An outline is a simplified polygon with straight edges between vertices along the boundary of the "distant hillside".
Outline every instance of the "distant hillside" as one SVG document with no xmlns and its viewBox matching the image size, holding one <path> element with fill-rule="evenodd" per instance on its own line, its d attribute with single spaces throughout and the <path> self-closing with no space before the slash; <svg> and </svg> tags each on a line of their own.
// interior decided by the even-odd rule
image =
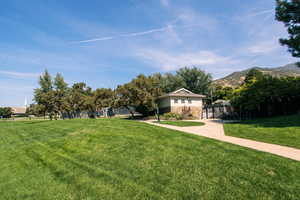
<svg viewBox="0 0 300 200">
<path fill-rule="evenodd" d="M 275 77 L 292 76 L 300 76 L 300 67 L 298 67 L 296 63 L 292 63 L 294 64 L 289 64 L 281 67 L 273 68 L 266 68 L 256 67 L 250 68 L 246 70 L 238 72 L 235 72 L 223 78 L 215 80 L 214 83 L 214 84 L 218 85 L 235 87 L 238 86 L 244 82 L 245 77 L 249 70 L 254 69 L 256 69 L 264 73 L 264 74 L 268 74 Z"/>
</svg>

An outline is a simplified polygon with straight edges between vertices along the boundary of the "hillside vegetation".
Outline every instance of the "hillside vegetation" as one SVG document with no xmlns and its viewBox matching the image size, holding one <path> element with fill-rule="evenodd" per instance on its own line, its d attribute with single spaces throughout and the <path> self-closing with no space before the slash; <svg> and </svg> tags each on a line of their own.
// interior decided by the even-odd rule
<svg viewBox="0 0 300 200">
<path fill-rule="evenodd" d="M 298 67 L 296 63 L 292 63 L 294 64 L 289 64 L 281 67 L 273 68 L 267 68 L 255 67 L 245 70 L 237 72 L 235 72 L 223 78 L 215 80 L 214 83 L 214 84 L 223 86 L 236 87 L 242 84 L 243 83 L 248 72 L 252 69 L 256 69 L 260 71 L 264 74 L 270 75 L 274 77 L 278 77 L 295 76 L 297 77 L 300 76 L 300 67 Z"/>
</svg>

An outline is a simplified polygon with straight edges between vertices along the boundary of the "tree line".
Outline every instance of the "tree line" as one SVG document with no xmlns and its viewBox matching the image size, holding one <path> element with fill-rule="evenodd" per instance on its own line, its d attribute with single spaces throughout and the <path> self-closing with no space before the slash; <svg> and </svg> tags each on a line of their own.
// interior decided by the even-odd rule
<svg viewBox="0 0 300 200">
<path fill-rule="evenodd" d="M 223 87 L 218 86 L 214 96 L 220 99 L 229 100 L 235 111 L 233 114 L 238 116 L 241 118 L 249 118 L 268 117 L 281 115 L 296 114 L 300 111 L 300 77 L 275 77 L 270 75 L 264 74 L 260 71 L 255 69 L 253 69 L 248 72 L 242 85 L 236 88 Z"/>
<path fill-rule="evenodd" d="M 11 117 L 13 113 L 12 108 L 8 107 L 0 107 L 0 118 L 11 118 Z"/>
<path fill-rule="evenodd" d="M 96 118 L 96 113 L 108 107 L 115 108 L 126 108 L 133 116 L 135 111 L 138 112 L 144 116 L 152 115 L 156 111 L 157 105 L 156 98 L 161 95 L 175 90 L 181 88 L 185 88 L 195 93 L 205 94 L 209 94 L 210 87 L 212 80 L 212 76 L 196 67 L 185 67 L 178 70 L 174 73 L 166 73 L 164 74 L 158 73 L 148 76 L 141 74 L 136 77 L 129 82 L 122 85 L 118 85 L 116 89 L 106 88 L 98 88 L 94 90 L 83 82 L 75 83 L 71 86 L 66 83 L 62 75 L 59 73 L 53 78 L 47 70 L 39 77 L 39 88 L 34 90 L 34 100 L 35 104 L 30 105 L 27 113 L 42 116 L 49 116 L 50 119 L 65 118 L 76 118 L 81 117 L 83 112 L 87 114 L 90 118 Z"/>
<path fill-rule="evenodd" d="M 234 106 L 236 111 L 244 115 L 247 115 L 253 118 L 260 117 L 267 117 L 280 115 L 297 114 L 300 110 L 300 77 L 273 77 L 269 75 L 266 75 L 261 72 L 250 72 L 246 78 L 245 84 L 244 84 L 239 88 L 234 91 L 233 96 L 231 100 L 232 105 Z"/>
</svg>

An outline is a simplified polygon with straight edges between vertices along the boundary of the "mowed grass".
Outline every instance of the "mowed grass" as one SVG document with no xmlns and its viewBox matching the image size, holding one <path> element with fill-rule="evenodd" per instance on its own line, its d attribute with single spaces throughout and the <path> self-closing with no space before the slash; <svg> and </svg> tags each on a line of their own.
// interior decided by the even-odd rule
<svg viewBox="0 0 300 200">
<path fill-rule="evenodd" d="M 171 121 L 165 120 L 167 121 L 159 121 L 161 122 L 156 121 L 155 123 L 157 123 L 176 126 L 182 127 L 193 126 L 203 126 L 204 124 L 203 122 L 199 122 L 187 121 L 179 121 L 181 120 L 174 121 L 176 120 Z"/>
<path fill-rule="evenodd" d="M 266 153 L 260 152 L 221 142 L 146 124 L 141 122 L 117 119 L 103 119 L 99 120 L 32 121 L 24 122 L 0 122 L 0 199 L 44 200 L 83 199 L 130 199 L 237 199 L 300 199 L 300 162 L 295 161 Z"/>
<path fill-rule="evenodd" d="M 238 123 L 224 124 L 224 127 L 226 135 L 250 139 L 264 142 L 276 144 L 298 148 L 300 149 L 300 115 L 293 115 L 291 116 L 286 116 L 269 118 L 253 120 L 250 120 Z"/>
</svg>

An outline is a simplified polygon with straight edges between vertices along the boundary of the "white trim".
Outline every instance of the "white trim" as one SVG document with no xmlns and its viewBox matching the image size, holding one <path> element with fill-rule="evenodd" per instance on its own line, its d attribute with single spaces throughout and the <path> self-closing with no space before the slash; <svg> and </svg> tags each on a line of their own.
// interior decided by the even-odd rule
<svg viewBox="0 0 300 200">
<path fill-rule="evenodd" d="M 171 93 L 177 93 L 181 91 L 184 91 L 190 94 L 194 94 L 194 93 L 184 88 L 180 88 L 182 89 L 179 89 Z"/>
</svg>

